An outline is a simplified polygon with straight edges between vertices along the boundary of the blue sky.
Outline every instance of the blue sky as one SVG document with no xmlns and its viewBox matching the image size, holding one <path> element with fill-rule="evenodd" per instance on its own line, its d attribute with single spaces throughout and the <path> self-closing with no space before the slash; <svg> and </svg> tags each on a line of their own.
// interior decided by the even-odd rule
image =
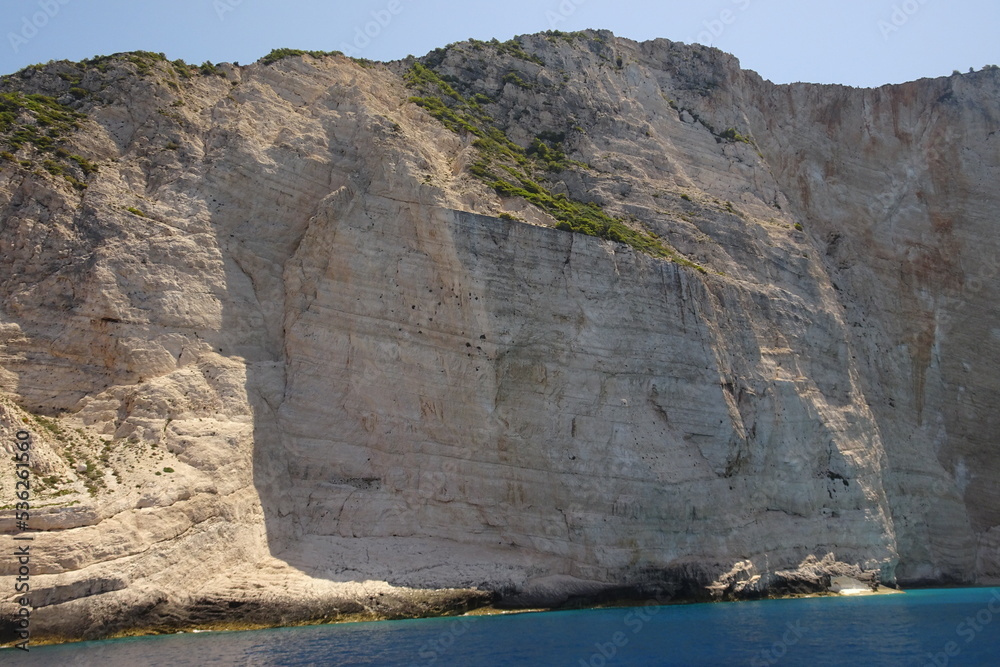
<svg viewBox="0 0 1000 667">
<path fill-rule="evenodd" d="M 801 81 L 868 86 L 895 83 L 1000 63 L 1000 1 L 987 0 L 711 0 L 703 2 L 668 0 L 508 0 L 504 2 L 423 0 L 354 0 L 350 2 L 311 0 L 145 0 L 0 0 L 0 73 L 10 73 L 30 64 L 65 58 L 73 60 L 128 50 L 156 51 L 197 64 L 206 60 L 250 63 L 277 47 L 350 51 L 359 56 L 383 60 L 423 54 L 439 46 L 471 37 L 507 39 L 515 35 L 553 29 L 607 28 L 621 36 L 642 40 L 658 37 L 712 45 L 737 56 L 743 65 L 778 83 Z"/>
</svg>

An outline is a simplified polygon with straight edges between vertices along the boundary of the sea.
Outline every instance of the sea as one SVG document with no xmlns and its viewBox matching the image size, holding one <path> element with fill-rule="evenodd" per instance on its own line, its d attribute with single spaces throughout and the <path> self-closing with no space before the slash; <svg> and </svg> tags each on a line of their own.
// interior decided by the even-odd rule
<svg viewBox="0 0 1000 667">
<path fill-rule="evenodd" d="M 0 665 L 89 666 L 113 667 L 238 665 L 243 666 L 342 666 L 449 665 L 462 666 L 527 665 L 581 667 L 680 665 L 775 665 L 924 666 L 943 667 L 961 665 L 1000 666 L 1000 588 L 917 590 L 898 595 L 805 598 L 726 603 L 631 607 L 345 624 L 239 632 L 206 632 L 34 647 L 26 653 L 15 649 L 0 650 Z"/>
</svg>

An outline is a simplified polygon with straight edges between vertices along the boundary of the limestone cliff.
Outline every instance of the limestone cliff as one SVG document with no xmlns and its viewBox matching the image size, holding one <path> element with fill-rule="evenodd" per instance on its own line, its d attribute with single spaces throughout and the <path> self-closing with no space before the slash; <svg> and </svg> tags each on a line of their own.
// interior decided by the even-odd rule
<svg viewBox="0 0 1000 667">
<path fill-rule="evenodd" d="M 997 238 L 989 232 L 998 206 L 1000 75 L 991 71 L 868 90 L 765 82 L 720 51 L 659 40 L 639 44 L 604 32 L 531 35 L 506 43 L 466 42 L 403 62 L 377 64 L 332 54 L 277 54 L 252 65 L 187 66 L 147 52 L 30 68 L 2 80 L 0 106 L 0 428 L 10 455 L 19 429 L 31 434 L 32 630 L 43 638 L 95 637 L 134 630 L 447 613 L 492 601 L 517 606 L 617 594 L 752 596 L 823 587 L 835 573 L 902 584 L 1000 580 L 1000 457 L 996 453 Z M 3 544 L 15 544 L 15 463 L 0 471 Z M 18 568 L 0 558 L 4 581 Z"/>
</svg>

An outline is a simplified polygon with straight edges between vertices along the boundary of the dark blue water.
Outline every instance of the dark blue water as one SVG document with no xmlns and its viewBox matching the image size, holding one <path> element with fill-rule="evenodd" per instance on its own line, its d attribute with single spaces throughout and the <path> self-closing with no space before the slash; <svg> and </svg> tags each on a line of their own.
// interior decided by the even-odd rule
<svg viewBox="0 0 1000 667">
<path fill-rule="evenodd" d="M 235 665 L 378 665 L 554 665 L 603 667 L 613 665 L 886 665 L 899 666 L 1000 665 L 1000 589 L 925 590 L 891 597 L 825 598 L 594 610 L 351 624 L 245 632 L 188 634 L 34 648 L 29 653 L 7 650 L 0 651 L 0 664 L 65 667 L 88 665 L 107 667 Z"/>
</svg>

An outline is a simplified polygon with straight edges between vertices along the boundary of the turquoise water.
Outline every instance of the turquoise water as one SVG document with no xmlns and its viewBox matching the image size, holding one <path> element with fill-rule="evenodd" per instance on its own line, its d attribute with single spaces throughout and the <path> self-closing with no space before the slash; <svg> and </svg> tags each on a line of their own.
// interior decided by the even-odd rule
<svg viewBox="0 0 1000 667">
<path fill-rule="evenodd" d="M 88 665 L 108 667 L 235 665 L 245 666 L 368 665 L 553 665 L 603 667 L 613 665 L 879 665 L 906 666 L 1000 665 L 1000 589 L 921 590 L 903 595 L 854 598 L 824 598 L 591 610 L 351 624 L 245 632 L 187 634 L 34 648 L 28 653 L 6 650 L 0 652 L 0 664 L 66 667 Z"/>
</svg>

